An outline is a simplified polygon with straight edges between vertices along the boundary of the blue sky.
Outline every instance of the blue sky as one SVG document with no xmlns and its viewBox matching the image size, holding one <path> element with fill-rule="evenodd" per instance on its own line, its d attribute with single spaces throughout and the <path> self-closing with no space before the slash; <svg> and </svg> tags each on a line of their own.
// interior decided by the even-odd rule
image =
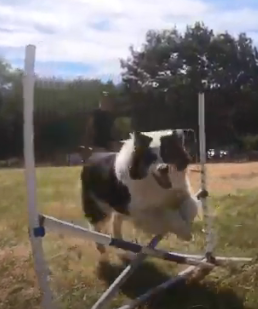
<svg viewBox="0 0 258 309">
<path fill-rule="evenodd" d="M 198 20 L 203 22 L 217 31 L 229 30 L 233 35 L 243 31 L 253 38 L 254 42 L 258 44 L 258 0 L 176 0 L 61 0 L 0 0 L 0 54 L 15 66 L 23 67 L 24 52 L 26 44 L 33 44 L 37 45 L 36 58 L 36 72 L 44 76 L 53 75 L 66 78 L 71 78 L 77 76 L 82 76 L 94 78 L 98 77 L 106 80 L 110 78 L 117 80 L 120 72 L 119 58 L 125 58 L 129 56 L 128 47 L 132 45 L 139 47 L 143 43 L 145 34 L 148 29 L 159 29 L 172 27 L 176 25 L 180 30 L 184 30 L 185 26 Z"/>
</svg>

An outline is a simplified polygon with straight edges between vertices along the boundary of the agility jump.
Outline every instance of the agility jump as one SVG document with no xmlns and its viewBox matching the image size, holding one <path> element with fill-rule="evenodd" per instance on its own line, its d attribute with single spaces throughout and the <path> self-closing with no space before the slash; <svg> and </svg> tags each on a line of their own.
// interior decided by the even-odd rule
<svg viewBox="0 0 258 309">
<path fill-rule="evenodd" d="M 109 302 L 116 294 L 123 283 L 148 255 L 150 256 L 178 263 L 191 265 L 175 277 L 170 279 L 134 300 L 130 303 L 119 308 L 122 309 L 133 309 L 153 295 L 188 278 L 194 272 L 199 270 L 204 275 L 208 274 L 216 265 L 220 265 L 225 261 L 239 261 L 248 262 L 252 260 L 251 258 L 238 258 L 214 257 L 213 254 L 215 243 L 214 233 L 212 227 L 212 221 L 205 196 L 200 196 L 204 214 L 206 238 L 206 247 L 203 256 L 182 254 L 161 250 L 155 249 L 162 238 L 162 235 L 158 235 L 153 238 L 147 246 L 142 246 L 138 244 L 90 230 L 43 214 L 38 213 L 36 205 L 36 182 L 35 171 L 33 114 L 34 104 L 34 94 L 35 72 L 34 73 L 36 47 L 32 45 L 26 46 L 23 87 L 24 103 L 24 144 L 25 172 L 27 191 L 27 202 L 29 222 L 29 233 L 34 261 L 35 269 L 42 294 L 42 309 L 56 309 L 57 305 L 54 301 L 48 280 L 48 270 L 42 246 L 42 239 L 48 231 L 53 231 L 65 233 L 72 236 L 86 238 L 91 240 L 100 245 L 109 246 L 136 253 L 136 257 L 128 267 L 127 267 L 93 306 L 92 309 L 106 308 Z M 205 112 L 204 95 L 202 92 L 199 96 L 199 130 L 200 152 L 201 174 L 201 190 L 206 193 L 206 171 L 205 166 L 206 160 L 205 137 Z"/>
</svg>

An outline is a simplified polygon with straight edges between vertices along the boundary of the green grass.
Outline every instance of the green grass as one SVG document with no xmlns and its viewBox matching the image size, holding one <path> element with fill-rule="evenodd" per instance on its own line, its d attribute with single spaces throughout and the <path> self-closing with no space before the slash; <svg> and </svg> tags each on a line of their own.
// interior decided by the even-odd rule
<svg viewBox="0 0 258 309">
<path fill-rule="evenodd" d="M 243 191 L 236 190 L 232 195 L 228 194 L 212 196 L 209 200 L 216 212 L 215 227 L 218 235 L 216 252 L 220 255 L 252 256 L 255 260 L 249 265 L 229 265 L 225 268 L 218 268 L 202 281 L 168 290 L 152 299 L 141 308 L 148 309 L 199 309 L 203 308 L 226 309 L 258 309 L 258 262 L 256 265 L 258 227 L 256 223 L 258 215 L 258 190 L 250 189 Z M 36 282 L 27 231 L 26 195 L 23 170 L 0 170 L 0 229 L 1 233 L 0 242 L 0 309 L 39 309 L 40 295 Z M 110 250 L 110 261 L 105 260 L 101 261 L 93 243 L 83 240 L 51 233 L 44 238 L 44 249 L 51 273 L 51 285 L 60 307 L 64 309 L 90 308 L 93 303 L 122 270 L 127 262 L 124 258 L 121 251 Z M 80 205 L 80 197 L 79 168 L 38 168 L 37 173 L 37 183 L 38 205 L 40 211 L 61 219 L 85 225 Z M 164 281 L 183 268 L 170 263 L 152 259 L 148 259 L 121 289 L 119 295 L 113 302 L 111 308 L 122 304 L 129 299 L 133 299 L 151 287 Z M 161 243 L 160 247 L 175 250 L 194 253 L 204 252 L 204 236 L 198 232 L 200 223 L 197 223 L 195 240 L 192 244 L 179 242 L 172 236 L 166 239 Z M 128 239 L 132 238 L 130 226 L 126 226 Z M 139 237 L 141 242 L 146 243 L 147 239 L 141 233 Z"/>
</svg>

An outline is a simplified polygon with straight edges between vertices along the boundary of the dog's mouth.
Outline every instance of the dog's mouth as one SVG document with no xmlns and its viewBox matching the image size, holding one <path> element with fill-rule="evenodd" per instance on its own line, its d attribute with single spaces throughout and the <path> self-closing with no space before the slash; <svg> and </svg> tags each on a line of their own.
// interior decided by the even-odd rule
<svg viewBox="0 0 258 309">
<path fill-rule="evenodd" d="M 158 185 L 164 189 L 168 189 L 172 188 L 172 185 L 168 175 L 169 173 L 169 166 L 166 164 L 160 164 L 156 171 L 157 172 L 152 172 L 152 174 L 155 180 L 158 184 Z"/>
</svg>

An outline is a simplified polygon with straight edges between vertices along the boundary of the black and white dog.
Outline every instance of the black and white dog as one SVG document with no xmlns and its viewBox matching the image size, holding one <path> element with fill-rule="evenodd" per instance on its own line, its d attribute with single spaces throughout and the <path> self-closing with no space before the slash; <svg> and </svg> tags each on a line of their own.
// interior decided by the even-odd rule
<svg viewBox="0 0 258 309">
<path fill-rule="evenodd" d="M 192 193 L 187 174 L 187 167 L 190 162 L 189 156 L 176 134 L 164 135 L 160 137 L 158 146 L 152 146 L 152 138 L 139 132 L 134 132 L 130 139 L 126 141 L 118 153 L 96 153 L 91 156 L 83 168 L 81 175 L 83 208 L 85 215 L 96 231 L 103 231 L 104 223 L 113 223 L 113 235 L 117 238 L 122 238 L 122 223 L 125 218 L 131 220 L 135 226 L 147 233 L 164 235 L 168 233 L 175 233 L 178 238 L 189 241 L 192 237 L 192 223 L 198 212 L 199 204 L 197 196 Z M 105 250 L 103 245 L 97 245 L 98 250 L 104 254 Z"/>
</svg>

